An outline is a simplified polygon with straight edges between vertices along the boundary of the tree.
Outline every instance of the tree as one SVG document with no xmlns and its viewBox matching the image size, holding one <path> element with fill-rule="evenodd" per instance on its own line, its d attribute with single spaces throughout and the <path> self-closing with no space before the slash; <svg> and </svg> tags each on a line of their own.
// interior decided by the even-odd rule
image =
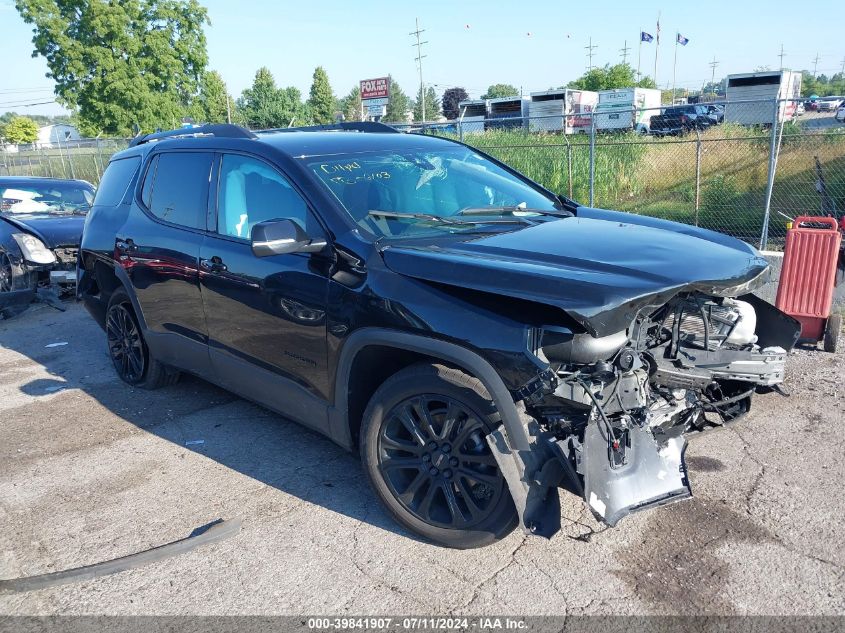
<svg viewBox="0 0 845 633">
<path fill-rule="evenodd" d="M 38 125 L 31 119 L 24 116 L 13 116 L 9 121 L 3 124 L 2 137 L 8 142 L 14 144 L 26 144 L 36 142 L 38 134 Z"/>
<path fill-rule="evenodd" d="M 490 99 L 514 96 L 518 96 L 521 92 L 515 87 L 508 84 L 495 84 L 488 87 L 487 92 L 481 96 L 481 99 Z"/>
<path fill-rule="evenodd" d="M 361 121 L 361 110 L 362 108 L 360 96 L 360 90 L 359 86 L 355 86 L 349 93 L 348 95 L 341 100 L 340 108 L 346 121 Z"/>
<path fill-rule="evenodd" d="M 454 87 L 446 90 L 443 95 L 441 102 L 443 115 L 448 119 L 457 119 L 460 115 L 458 104 L 462 101 L 467 100 L 469 96 L 465 89 L 461 87 Z"/>
<path fill-rule="evenodd" d="M 239 112 L 247 126 L 254 128 L 268 128 L 285 127 L 296 121 L 305 122 L 305 109 L 301 101 L 301 93 L 294 87 L 279 89 L 271 72 L 268 68 L 262 67 L 256 73 L 254 81 L 251 87 L 244 90 L 237 103 Z"/>
<path fill-rule="evenodd" d="M 225 83 L 217 71 L 211 71 L 204 74 L 200 84 L 199 94 L 193 101 L 188 113 L 198 122 L 219 123 L 227 122 L 228 115 L 231 108 L 231 98 L 226 91 Z M 230 102 L 227 109 L 227 98 Z"/>
<path fill-rule="evenodd" d="M 83 129 L 127 136 L 136 122 L 145 131 L 176 124 L 198 89 L 207 61 L 206 38 L 202 27 L 208 22 L 207 11 L 195 0 L 136 0 L 125 2 L 106 0 L 69 1 L 65 0 L 16 0 L 15 5 L 23 20 L 33 26 L 34 56 L 42 55 L 46 60 L 59 103 L 78 112 Z"/>
<path fill-rule="evenodd" d="M 415 121 L 436 121 L 440 113 L 440 105 L 435 91 L 433 87 L 429 86 L 426 90 L 425 95 L 425 115 L 423 118 L 422 105 L 422 92 L 421 87 L 418 91 L 414 107 L 414 112 L 413 116 Z"/>
<path fill-rule="evenodd" d="M 410 101 L 401 88 L 390 76 L 389 79 L 389 99 L 386 111 L 385 120 L 389 122 L 407 122 L 407 112 L 410 108 Z"/>
<path fill-rule="evenodd" d="M 570 82 L 569 87 L 578 89 L 594 91 L 638 86 L 645 88 L 653 88 L 657 86 L 650 77 L 643 77 L 638 83 L 636 79 L 636 73 L 632 66 L 626 63 L 620 63 L 612 66 L 608 64 L 603 67 L 595 67 L 574 81 Z"/>
<path fill-rule="evenodd" d="M 322 67 L 318 66 L 314 71 L 308 104 L 310 110 L 311 120 L 316 124 L 326 124 L 333 123 L 336 106 L 336 101 L 326 73 Z"/>
</svg>

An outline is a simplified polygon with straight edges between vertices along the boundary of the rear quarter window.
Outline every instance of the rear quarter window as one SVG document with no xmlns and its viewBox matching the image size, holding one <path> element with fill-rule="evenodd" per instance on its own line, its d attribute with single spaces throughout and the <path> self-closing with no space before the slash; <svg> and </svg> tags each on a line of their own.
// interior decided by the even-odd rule
<svg viewBox="0 0 845 633">
<path fill-rule="evenodd" d="M 158 154 L 148 208 L 153 215 L 165 221 L 187 227 L 196 228 L 205 228 L 209 185 L 213 154 L 206 152 L 170 152 Z"/>
<path fill-rule="evenodd" d="M 94 205 L 115 206 L 122 201 L 133 178 L 140 164 L 140 159 L 137 155 L 122 159 L 112 160 L 107 167 L 101 180 L 94 199 Z"/>
</svg>

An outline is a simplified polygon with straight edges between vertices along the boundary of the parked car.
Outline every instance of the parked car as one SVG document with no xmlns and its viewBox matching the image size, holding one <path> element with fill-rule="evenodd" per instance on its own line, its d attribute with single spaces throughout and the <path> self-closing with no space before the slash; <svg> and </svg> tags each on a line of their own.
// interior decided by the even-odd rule
<svg viewBox="0 0 845 633">
<path fill-rule="evenodd" d="M 842 104 L 841 104 L 835 115 L 836 120 L 841 122 L 845 122 L 845 103 L 844 103 Z"/>
<path fill-rule="evenodd" d="M 0 177 L 0 317 L 9 318 L 25 310 L 32 301 L 39 286 L 55 285 L 60 294 L 73 293 L 76 281 L 76 261 L 85 216 L 94 198 L 94 187 L 86 181 L 27 177 Z"/>
<path fill-rule="evenodd" d="M 707 110 L 707 114 L 711 125 L 716 125 L 722 123 L 724 120 L 724 112 L 725 114 L 724 106 L 719 104 L 709 104 L 704 106 Z"/>
<path fill-rule="evenodd" d="M 805 106 L 803 102 L 798 102 L 796 105 L 795 111 L 795 115 L 796 117 L 801 116 L 805 114 L 806 110 Z"/>
<path fill-rule="evenodd" d="M 581 494 L 596 517 L 612 526 L 630 512 L 686 498 L 691 494 L 684 458 L 685 434 L 741 417 L 756 392 L 772 391 L 783 380 L 786 355 L 798 336 L 798 323 L 749 293 L 768 279 L 768 263 L 751 245 L 711 231 L 649 217 L 586 207 L 553 193 L 481 151 L 450 139 L 401 132 L 374 122 L 254 134 L 237 126 L 221 125 L 141 136 L 110 160 L 84 229 L 78 294 L 105 332 L 106 348 L 122 381 L 145 390 L 175 383 L 181 371 L 200 376 L 324 434 L 347 449 L 358 449 L 373 491 L 402 526 L 438 544 L 462 548 L 489 544 L 519 526 L 527 533 L 549 537 L 560 528 L 559 488 Z"/>
<path fill-rule="evenodd" d="M 812 100 L 808 100 L 804 102 L 804 106 L 806 111 L 810 112 L 811 111 L 818 111 L 819 101 L 814 99 Z"/>
<path fill-rule="evenodd" d="M 703 130 L 709 127 L 712 123 L 707 107 L 703 105 L 668 106 L 659 114 L 652 117 L 650 131 L 654 136 L 675 135 L 681 135 L 696 130 Z"/>
<path fill-rule="evenodd" d="M 818 101 L 818 112 L 836 112 L 839 108 L 843 100 L 839 97 L 826 97 Z"/>
</svg>

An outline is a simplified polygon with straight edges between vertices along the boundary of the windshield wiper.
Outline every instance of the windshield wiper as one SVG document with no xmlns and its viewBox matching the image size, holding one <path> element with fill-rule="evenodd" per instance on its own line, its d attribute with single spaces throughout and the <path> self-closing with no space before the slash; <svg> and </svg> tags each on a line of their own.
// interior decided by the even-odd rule
<svg viewBox="0 0 845 633">
<path fill-rule="evenodd" d="M 517 217 L 501 220 L 488 220 L 484 221 L 476 220 L 471 221 L 465 220 L 457 220 L 446 217 L 422 213 L 411 213 L 388 211 L 370 210 L 367 215 L 371 216 L 398 219 L 410 219 L 422 221 L 445 226 L 475 226 L 481 224 L 532 224 L 527 219 Z"/>
<path fill-rule="evenodd" d="M 533 208 L 514 206 L 491 206 L 489 207 L 471 207 L 463 209 L 456 215 L 463 216 L 480 216 L 487 215 L 514 216 L 516 212 L 520 212 L 537 214 L 554 217 L 564 218 L 573 217 L 573 214 L 567 211 L 553 211 Z"/>
</svg>

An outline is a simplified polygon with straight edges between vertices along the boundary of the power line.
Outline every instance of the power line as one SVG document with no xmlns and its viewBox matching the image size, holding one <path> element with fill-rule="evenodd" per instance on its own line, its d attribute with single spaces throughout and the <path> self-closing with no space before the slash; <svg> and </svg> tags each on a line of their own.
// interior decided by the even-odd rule
<svg viewBox="0 0 845 633">
<path fill-rule="evenodd" d="M 624 65 L 627 61 L 627 56 L 628 52 L 630 49 L 627 45 L 627 41 L 626 39 L 623 43 L 623 47 L 624 48 L 620 49 L 620 53 L 622 53 L 622 62 Z"/>
<path fill-rule="evenodd" d="M 36 106 L 43 105 L 54 104 L 58 101 L 53 100 L 51 101 L 47 101 L 31 103 L 0 103 L 0 107 L 7 107 L 20 108 Z"/>
<path fill-rule="evenodd" d="M 778 56 L 780 59 L 780 68 L 781 72 L 784 68 L 783 61 L 784 56 L 785 56 L 783 43 L 782 45 L 781 43 L 780 53 Z"/>
<path fill-rule="evenodd" d="M 820 60 L 819 54 L 817 52 L 816 55 L 813 61 L 814 67 L 813 73 L 813 77 L 815 80 L 817 73 L 817 69 L 818 63 Z"/>
<path fill-rule="evenodd" d="M 424 123 L 426 118 L 425 101 L 425 89 L 423 80 L 422 59 L 427 56 L 421 54 L 422 46 L 428 43 L 427 41 L 420 42 L 420 34 L 426 30 L 419 28 L 419 19 L 416 17 L 416 30 L 410 33 L 411 36 L 415 36 L 417 42 L 411 46 L 416 46 L 417 50 L 417 57 L 415 58 L 418 64 L 419 74 L 420 88 L 421 106 L 422 120 Z"/>
<path fill-rule="evenodd" d="M 587 50 L 588 63 L 587 70 L 589 72 L 593 69 L 592 60 L 594 55 L 593 50 L 597 48 L 597 45 L 592 45 L 592 39 L 590 35 L 588 46 L 583 47 Z"/>
</svg>

